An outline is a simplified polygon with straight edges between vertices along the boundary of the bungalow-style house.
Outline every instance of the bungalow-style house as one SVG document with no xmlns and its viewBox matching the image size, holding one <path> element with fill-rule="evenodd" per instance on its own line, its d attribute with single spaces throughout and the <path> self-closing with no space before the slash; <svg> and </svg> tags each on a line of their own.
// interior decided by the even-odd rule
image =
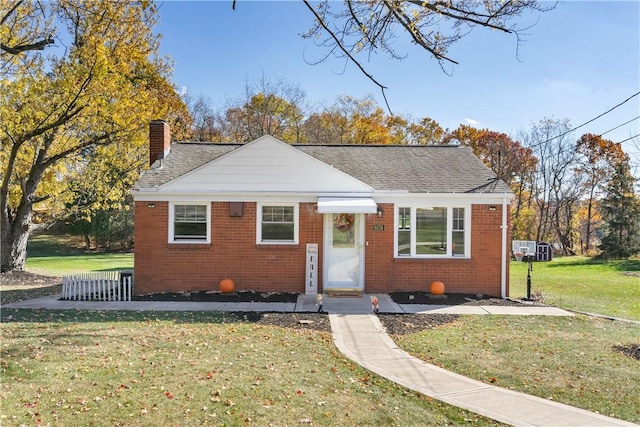
<svg viewBox="0 0 640 427">
<path fill-rule="evenodd" d="M 483 294 L 505 298 L 508 294 L 510 189 L 465 146 L 343 145 L 289 145 L 267 134 L 247 144 L 211 143 L 170 143 L 170 128 L 163 120 L 150 123 L 150 168 L 142 174 L 132 190 L 135 201 L 135 295 L 165 292 L 219 290 L 222 278 L 233 278 L 236 290 L 301 293 L 340 292 L 388 293 L 396 291 L 428 291 L 431 281 L 443 281 L 447 293 Z"/>
</svg>

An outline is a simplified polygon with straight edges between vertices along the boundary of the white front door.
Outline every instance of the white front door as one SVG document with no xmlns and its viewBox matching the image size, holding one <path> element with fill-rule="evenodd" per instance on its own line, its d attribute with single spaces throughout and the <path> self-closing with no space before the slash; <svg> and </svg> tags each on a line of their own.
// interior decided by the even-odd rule
<svg viewBox="0 0 640 427">
<path fill-rule="evenodd" d="M 362 290 L 364 286 L 364 221 L 363 214 L 341 213 L 326 213 L 324 217 L 324 249 L 324 290 L 339 288 L 356 289 Z"/>
</svg>

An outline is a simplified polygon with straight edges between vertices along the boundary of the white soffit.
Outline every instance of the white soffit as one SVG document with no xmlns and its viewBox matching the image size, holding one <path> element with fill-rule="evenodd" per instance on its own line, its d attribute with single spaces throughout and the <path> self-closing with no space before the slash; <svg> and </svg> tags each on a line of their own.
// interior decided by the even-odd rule
<svg viewBox="0 0 640 427">
<path fill-rule="evenodd" d="M 319 213 L 377 213 L 377 203 L 371 198 L 337 198 L 319 197 L 317 206 Z"/>
</svg>

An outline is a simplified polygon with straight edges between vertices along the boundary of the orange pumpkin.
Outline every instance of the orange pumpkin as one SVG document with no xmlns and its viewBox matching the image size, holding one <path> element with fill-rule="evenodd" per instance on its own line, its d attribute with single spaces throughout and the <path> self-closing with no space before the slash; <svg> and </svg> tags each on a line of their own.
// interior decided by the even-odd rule
<svg viewBox="0 0 640 427">
<path fill-rule="evenodd" d="M 220 291 L 223 293 L 233 293 L 235 289 L 235 285 L 233 279 L 229 278 L 225 278 L 220 281 Z"/>
<path fill-rule="evenodd" d="M 443 282 L 439 281 L 433 281 L 430 285 L 430 294 L 435 295 L 443 295 L 445 292 L 445 286 Z"/>
</svg>

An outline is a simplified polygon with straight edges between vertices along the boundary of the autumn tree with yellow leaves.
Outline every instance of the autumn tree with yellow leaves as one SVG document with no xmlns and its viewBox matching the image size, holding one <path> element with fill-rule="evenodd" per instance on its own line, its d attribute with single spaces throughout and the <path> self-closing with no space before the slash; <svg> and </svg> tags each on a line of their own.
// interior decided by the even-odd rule
<svg viewBox="0 0 640 427">
<path fill-rule="evenodd" d="M 105 160 L 135 175 L 144 163 L 148 121 L 159 117 L 168 118 L 177 132 L 189 125 L 189 115 L 169 80 L 170 64 L 158 56 L 158 38 L 152 30 L 157 14 L 156 6 L 150 1 L 76 0 L 60 0 L 53 2 L 0 0 L 0 139 L 2 146 L 0 154 L 0 182 L 1 271 L 23 269 L 26 257 L 26 245 L 33 228 L 34 207 L 47 203 L 51 206 L 70 197 L 67 191 L 70 181 L 75 181 L 77 189 L 91 190 L 98 196 L 87 202 L 94 208 L 117 203 L 115 185 L 127 186 L 131 179 L 113 180 L 89 173 Z"/>
</svg>

